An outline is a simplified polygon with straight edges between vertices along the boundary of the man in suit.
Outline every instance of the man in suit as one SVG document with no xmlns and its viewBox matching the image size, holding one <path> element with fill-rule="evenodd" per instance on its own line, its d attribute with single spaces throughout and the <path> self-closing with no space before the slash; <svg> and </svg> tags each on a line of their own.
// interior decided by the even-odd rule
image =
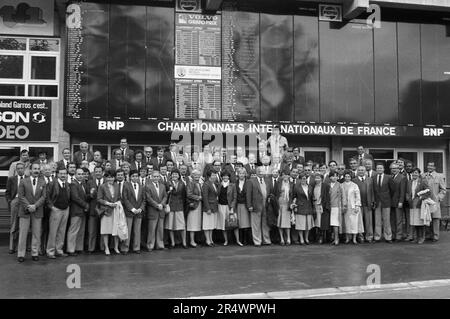
<svg viewBox="0 0 450 319">
<path fill-rule="evenodd" d="M 343 163 L 337 165 L 338 181 L 338 182 L 342 184 L 345 180 L 344 175 L 344 171 L 345 173 L 346 168 L 345 164 L 341 164 Z"/>
<path fill-rule="evenodd" d="M 142 167 L 146 167 L 147 163 L 143 160 L 144 156 L 144 155 L 142 151 L 137 151 L 135 154 L 135 159 L 130 164 L 130 170 L 139 172 Z"/>
<path fill-rule="evenodd" d="M 18 191 L 20 183 L 25 177 L 24 175 L 25 169 L 25 165 L 19 162 L 16 166 L 17 175 L 8 178 L 6 186 L 5 194 L 5 198 L 8 204 L 8 208 L 11 216 L 10 229 L 9 252 L 10 254 L 14 254 L 17 248 L 19 235 L 19 200 Z"/>
<path fill-rule="evenodd" d="M 153 153 L 153 148 L 150 146 L 145 146 L 144 149 L 143 162 L 149 165 L 152 163 Z"/>
<path fill-rule="evenodd" d="M 373 233 L 374 229 L 373 220 L 372 209 L 375 205 L 374 200 L 373 181 L 370 177 L 366 176 L 366 170 L 364 166 L 359 166 L 357 170 L 357 176 L 352 180 L 358 187 L 360 191 L 361 205 L 362 212 L 363 216 L 364 227 L 365 233 L 365 241 L 371 243 L 373 240 Z M 362 234 L 360 234 L 360 239 L 362 239 Z"/>
<path fill-rule="evenodd" d="M 237 178 L 236 165 L 237 160 L 237 156 L 233 154 L 229 156 L 229 162 L 224 166 L 224 170 L 228 172 L 230 175 L 230 181 L 231 183 L 235 183 Z"/>
<path fill-rule="evenodd" d="M 120 149 L 115 149 L 113 152 L 113 154 L 114 158 L 110 160 L 111 164 L 111 169 L 115 171 L 116 171 L 121 168 L 121 167 L 123 163 L 124 162 L 122 152 L 121 153 Z"/>
<path fill-rule="evenodd" d="M 267 155 L 261 159 L 261 163 L 262 165 L 260 166 L 264 175 L 267 177 L 271 174 L 271 168 L 270 164 L 271 160 L 269 156 Z"/>
<path fill-rule="evenodd" d="M 8 177 L 16 176 L 17 175 L 16 164 L 21 163 L 25 166 L 24 173 L 25 171 L 24 176 L 30 176 L 30 172 L 31 164 L 28 150 L 24 149 L 20 151 L 20 160 L 12 163 L 9 168 Z"/>
<path fill-rule="evenodd" d="M 113 154 L 115 154 L 115 150 L 120 151 L 122 158 L 120 158 L 124 161 L 131 162 L 134 160 L 134 151 L 131 149 L 130 149 L 126 138 L 122 138 L 120 141 L 120 146 L 119 148 L 114 150 Z"/>
<path fill-rule="evenodd" d="M 393 183 L 392 202 L 391 219 L 391 223 L 393 235 L 393 239 L 400 241 L 404 239 L 403 236 L 403 228 L 405 221 L 404 212 L 404 208 L 403 206 L 406 199 L 406 191 L 407 181 L 405 176 L 400 173 L 398 164 L 392 162 L 391 166 L 391 170 Z"/>
<path fill-rule="evenodd" d="M 67 183 L 72 183 L 72 182 L 75 178 L 76 168 L 77 168 L 75 163 L 74 162 L 70 162 L 68 165 L 68 169 L 65 171 L 67 172 L 66 179 Z M 61 169 L 62 171 L 62 168 Z"/>
<path fill-rule="evenodd" d="M 64 148 L 62 152 L 62 155 L 63 159 L 62 159 L 56 163 L 57 165 L 57 169 L 61 169 L 63 168 L 67 169 L 70 161 L 71 153 L 69 148 Z"/>
<path fill-rule="evenodd" d="M 148 226 L 147 249 L 151 252 L 156 246 L 156 249 L 165 249 L 164 245 L 163 236 L 165 212 L 164 210 L 167 200 L 167 193 L 166 188 L 160 181 L 160 173 L 154 170 L 151 176 L 151 181 L 145 188 L 146 208 L 146 212 L 148 220 Z"/>
<path fill-rule="evenodd" d="M 70 225 L 67 236 L 67 251 L 70 256 L 75 256 L 77 255 L 76 251 L 82 251 L 83 249 L 85 227 L 86 215 L 89 211 L 88 196 L 86 190 L 87 185 L 85 183 L 83 171 L 80 167 L 76 171 L 75 180 L 70 185 Z"/>
<path fill-rule="evenodd" d="M 294 147 L 293 150 L 293 155 L 292 159 L 293 163 L 300 164 L 304 165 L 305 164 L 305 160 L 303 156 L 300 155 L 300 149 L 298 147 Z"/>
<path fill-rule="evenodd" d="M 391 208 L 392 196 L 394 185 L 391 176 L 384 174 L 384 165 L 380 163 L 376 165 L 376 171 L 377 173 L 373 181 L 374 185 L 375 209 L 375 222 L 374 241 L 379 242 L 381 238 L 381 233 L 383 229 L 383 237 L 387 243 L 392 243 L 392 234 L 390 220 L 390 212 Z"/>
<path fill-rule="evenodd" d="M 157 152 L 157 157 L 152 159 L 152 160 L 151 164 L 153 165 L 153 169 L 158 170 L 160 169 L 160 166 L 165 166 L 166 164 L 166 159 L 164 156 L 164 148 L 162 147 L 158 147 Z"/>
<path fill-rule="evenodd" d="M 53 259 L 57 256 L 64 257 L 68 256 L 63 251 L 63 249 L 66 233 L 67 224 L 69 215 L 70 197 L 70 188 L 67 182 L 67 169 L 61 169 L 56 172 L 57 177 L 53 182 L 48 185 L 48 205 L 51 211 L 50 218 L 49 233 L 46 252 L 48 258 Z"/>
<path fill-rule="evenodd" d="M 253 153 L 249 153 L 248 158 L 248 163 L 243 166 L 246 170 L 249 177 L 250 171 L 255 171 L 257 166 L 257 159 L 255 154 Z"/>
<path fill-rule="evenodd" d="M 123 194 L 124 186 L 126 182 L 125 179 L 125 174 L 123 170 L 122 169 L 118 169 L 116 172 L 116 184 L 118 185 L 119 189 L 119 198 L 121 198 Z"/>
<path fill-rule="evenodd" d="M 179 153 L 178 147 L 176 143 L 172 143 L 170 146 L 170 151 L 165 153 L 164 156 L 166 160 L 171 160 L 174 164 L 177 160 L 177 156 Z"/>
<path fill-rule="evenodd" d="M 270 188 L 274 190 L 274 192 L 276 188 L 279 181 L 280 173 L 280 171 L 276 169 L 272 169 L 270 178 L 268 179 L 270 183 Z"/>
<path fill-rule="evenodd" d="M 40 170 L 40 166 L 37 162 L 31 165 L 31 176 L 24 179 L 20 182 L 18 191 L 19 201 L 19 230 L 18 253 L 18 261 L 23 262 L 25 257 L 27 237 L 31 222 L 32 236 L 31 250 L 33 261 L 39 261 L 39 256 L 38 258 L 41 236 L 41 232 L 43 212 L 43 205 L 45 204 L 46 192 L 46 188 L 45 181 L 41 178 L 39 178 Z"/>
<path fill-rule="evenodd" d="M 268 181 L 266 181 L 262 167 L 257 167 L 257 178 L 250 178 L 247 186 L 246 199 L 248 211 L 251 213 L 250 220 L 251 218 L 251 224 L 253 240 L 255 246 L 261 246 L 261 244 L 267 245 L 271 245 L 270 232 L 270 228 L 267 223 L 266 204 L 267 197 L 273 192 Z"/>
<path fill-rule="evenodd" d="M 436 168 L 435 163 L 431 161 L 427 163 L 427 172 L 423 174 L 423 178 L 425 179 L 428 184 L 431 194 L 430 198 L 436 202 L 436 211 L 431 213 L 432 220 L 432 224 L 430 225 L 432 233 L 432 241 L 436 243 L 439 239 L 439 231 L 441 215 L 441 210 L 440 203 L 444 200 L 446 193 L 446 185 L 444 176 L 441 174 L 436 172 Z"/>
<path fill-rule="evenodd" d="M 88 253 L 93 253 L 95 250 L 99 232 L 100 219 L 98 214 L 95 209 L 97 204 L 97 196 L 98 188 L 104 183 L 103 172 L 104 174 L 103 167 L 99 166 L 94 169 L 94 178 L 87 182 L 87 188 L 89 193 L 88 197 L 89 205 L 88 231 Z M 101 249 L 102 251 L 103 242 L 104 241 L 100 241 Z"/>
<path fill-rule="evenodd" d="M 128 238 L 122 243 L 121 250 L 123 254 L 128 254 L 132 235 L 133 233 L 133 252 L 139 254 L 140 254 L 141 237 L 141 230 L 142 216 L 145 211 L 145 207 L 144 186 L 140 184 L 139 175 L 136 170 L 130 171 L 131 181 L 126 183 L 124 189 L 122 199 L 126 216 L 128 232 L 129 234 Z"/>
<path fill-rule="evenodd" d="M 44 255 L 46 251 L 46 247 L 48 238 L 49 230 L 49 226 L 50 210 L 48 206 L 47 200 L 46 198 L 46 202 L 44 205 L 43 210 L 44 214 L 42 219 L 41 240 L 40 255 Z M 46 164 L 42 166 L 41 167 L 41 175 L 45 182 L 47 186 L 52 182 L 54 178 L 52 175 L 52 168 L 50 164 Z"/>
<path fill-rule="evenodd" d="M 312 169 L 312 168 L 313 167 L 308 165 L 304 167 L 304 172 L 306 176 L 306 181 L 309 187 L 314 187 L 315 185 L 315 180 Z"/>
<path fill-rule="evenodd" d="M 262 165 L 262 159 L 264 156 L 268 156 L 267 145 L 266 146 L 266 141 L 260 141 L 258 145 L 257 162 L 257 163 L 259 166 Z"/>
<path fill-rule="evenodd" d="M 105 161 L 103 160 L 102 155 L 100 151 L 95 151 L 93 155 L 94 157 L 93 161 L 89 162 L 89 170 L 92 174 L 94 171 L 95 167 L 99 166 L 103 166 Z"/>
<path fill-rule="evenodd" d="M 80 166 L 82 161 L 85 160 L 89 162 L 91 162 L 93 159 L 93 155 L 89 150 L 89 144 L 86 142 L 81 142 L 79 146 L 80 148 L 80 150 L 74 153 L 73 157 L 73 161 L 74 161 L 77 167 L 79 167 Z"/>
<path fill-rule="evenodd" d="M 365 148 L 362 146 L 358 146 L 357 149 L 357 153 L 355 157 L 358 162 L 359 162 L 358 165 L 364 165 L 364 161 L 367 159 L 371 159 L 373 162 L 373 156 L 368 153 L 366 153 Z"/>
<path fill-rule="evenodd" d="M 350 158 L 349 162 L 349 166 L 352 174 L 352 179 L 356 177 L 357 175 L 357 170 L 359 165 L 360 165 L 357 159 L 355 158 Z"/>
<path fill-rule="evenodd" d="M 376 173 L 373 169 L 373 160 L 369 159 L 365 159 L 367 160 L 364 160 L 364 165 L 366 169 L 366 175 L 372 178 L 373 180 L 376 174 Z"/>
</svg>

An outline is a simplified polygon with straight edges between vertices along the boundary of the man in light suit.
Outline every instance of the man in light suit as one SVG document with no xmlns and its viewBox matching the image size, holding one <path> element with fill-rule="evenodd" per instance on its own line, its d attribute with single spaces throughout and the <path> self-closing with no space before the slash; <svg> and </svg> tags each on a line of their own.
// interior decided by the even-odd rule
<svg viewBox="0 0 450 319">
<path fill-rule="evenodd" d="M 139 254 L 140 254 L 141 237 L 141 230 L 142 216 L 145 212 L 145 207 L 144 186 L 140 183 L 138 170 L 133 170 L 130 172 L 131 182 L 126 182 L 124 189 L 122 199 L 126 216 L 128 232 L 129 234 L 128 238 L 122 243 L 121 250 L 122 254 L 128 254 L 131 240 L 131 235 L 133 232 L 133 252 Z"/>
<path fill-rule="evenodd" d="M 376 173 L 373 169 L 373 160 L 369 159 L 365 159 L 367 160 L 364 160 L 364 165 L 366 169 L 366 172 L 367 176 L 373 179 L 375 178 Z"/>
<path fill-rule="evenodd" d="M 390 220 L 390 214 L 393 188 L 394 188 L 392 179 L 390 175 L 384 174 L 384 165 L 380 163 L 376 165 L 376 171 L 377 173 L 373 181 L 374 188 L 375 206 L 376 204 L 375 213 L 375 222 L 374 241 L 379 242 L 381 238 L 381 232 L 383 229 L 383 234 L 384 238 L 387 243 L 392 243 L 392 234 Z"/>
<path fill-rule="evenodd" d="M 434 162 L 427 162 L 427 173 L 423 173 L 423 177 L 428 184 L 431 194 L 431 199 L 435 201 L 437 210 L 431 214 L 432 216 L 432 226 L 431 224 L 432 238 L 433 242 L 439 241 L 439 231 L 441 215 L 441 209 L 440 204 L 443 200 L 445 196 L 446 192 L 446 186 L 445 179 L 443 175 L 436 172 L 436 167 Z"/>
<path fill-rule="evenodd" d="M 87 186 L 85 183 L 84 178 L 83 170 L 79 168 L 76 171 L 76 176 L 74 181 L 70 185 L 70 197 L 71 201 L 70 206 L 70 225 L 67 236 L 67 251 L 70 256 L 75 256 L 77 255 L 76 251 L 83 251 L 84 237 L 86 219 L 86 215 L 89 211 L 88 195 L 86 190 Z"/>
<path fill-rule="evenodd" d="M 23 164 L 25 168 L 25 176 L 30 176 L 31 163 L 30 160 L 29 155 L 29 151 L 25 149 L 22 149 L 20 153 L 20 160 L 12 163 L 9 168 L 8 177 L 11 177 L 17 175 L 16 165 L 19 163 Z"/>
<path fill-rule="evenodd" d="M 56 163 L 57 165 L 57 169 L 68 168 L 68 165 L 70 162 L 71 153 L 69 148 L 64 148 L 62 152 L 63 159 L 62 159 Z"/>
<path fill-rule="evenodd" d="M 165 153 L 164 156 L 166 160 L 170 160 L 174 163 L 177 162 L 177 156 L 179 153 L 178 147 L 176 143 L 172 143 L 170 146 L 170 151 Z"/>
<path fill-rule="evenodd" d="M 405 223 L 404 210 L 403 206 L 406 199 L 406 190 L 407 182 L 406 178 L 400 171 L 398 164 L 395 163 L 391 164 L 391 169 L 393 184 L 392 201 L 391 220 L 391 224 L 393 232 L 393 238 L 398 241 L 403 240 L 403 228 Z M 405 240 L 407 235 L 405 234 Z"/>
<path fill-rule="evenodd" d="M 355 157 L 359 162 L 358 165 L 364 165 L 364 161 L 367 159 L 369 159 L 373 161 L 373 156 L 365 152 L 365 150 L 363 146 L 358 146 L 357 149 L 357 153 Z"/>
<path fill-rule="evenodd" d="M 266 198 L 272 193 L 271 184 L 270 182 L 266 181 L 262 167 L 257 167 L 257 178 L 250 178 L 247 186 L 246 199 L 248 211 L 250 212 L 251 225 L 253 240 L 255 246 L 267 245 L 271 245 L 270 232 L 270 228 L 267 223 L 266 206 Z"/>
<path fill-rule="evenodd" d="M 20 183 L 25 177 L 24 175 L 25 169 L 25 165 L 19 162 L 16 166 L 17 175 L 8 178 L 6 186 L 5 194 L 5 198 L 7 202 L 11 218 L 10 228 L 10 232 L 9 253 L 14 254 L 17 248 L 19 235 L 19 200 L 18 191 Z"/>
<path fill-rule="evenodd" d="M 73 161 L 74 161 L 77 167 L 79 167 L 80 166 L 82 161 L 85 160 L 89 162 L 91 162 L 93 159 L 94 158 L 92 153 L 89 150 L 89 144 L 86 142 L 81 142 L 80 145 L 80 150 L 74 153 L 73 157 Z"/>
<path fill-rule="evenodd" d="M 146 212 L 148 220 L 148 228 L 147 247 L 148 251 L 152 251 L 155 247 L 160 250 L 165 249 L 163 238 L 165 212 L 164 210 L 167 200 L 167 193 L 165 185 L 160 182 L 160 173 L 154 170 L 151 176 L 151 181 L 145 187 L 146 208 Z"/>
<path fill-rule="evenodd" d="M 374 206 L 374 202 L 373 181 L 370 177 L 366 176 L 366 170 L 364 166 L 359 166 L 357 170 L 357 176 L 353 180 L 354 183 L 357 184 L 360 191 L 361 203 L 361 208 L 362 210 L 366 242 L 372 243 L 373 238 L 373 230 L 372 209 Z"/>
<path fill-rule="evenodd" d="M 39 177 L 40 171 L 40 166 L 37 162 L 31 165 L 31 176 L 24 179 L 20 182 L 18 191 L 19 197 L 19 231 L 18 254 L 18 261 L 23 262 L 25 257 L 27 237 L 31 222 L 32 234 L 32 245 L 31 243 L 32 257 L 33 261 L 39 261 L 39 256 L 38 258 L 41 236 L 41 232 L 43 212 L 43 205 L 45 204 L 46 192 L 46 185 L 44 180 Z"/>
<path fill-rule="evenodd" d="M 115 149 L 113 152 L 113 156 L 114 158 L 110 160 L 111 164 L 111 169 L 115 171 L 116 171 L 121 168 L 121 164 L 122 165 L 124 161 L 122 156 L 122 152 L 118 149 Z"/>
</svg>

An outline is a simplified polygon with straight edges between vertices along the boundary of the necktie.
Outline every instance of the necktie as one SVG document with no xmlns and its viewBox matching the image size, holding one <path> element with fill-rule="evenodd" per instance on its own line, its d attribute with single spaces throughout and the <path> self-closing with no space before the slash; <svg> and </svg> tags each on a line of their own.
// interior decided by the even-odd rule
<svg viewBox="0 0 450 319">
<path fill-rule="evenodd" d="M 163 159 L 159 158 L 159 165 L 162 165 L 162 160 Z"/>
<path fill-rule="evenodd" d="M 119 187 L 119 189 L 120 195 L 122 193 L 121 184 L 120 180 L 118 183 Z"/>
<path fill-rule="evenodd" d="M 144 185 L 145 185 L 145 178 L 141 178 L 141 184 Z"/>
<path fill-rule="evenodd" d="M 33 178 L 33 186 L 36 186 L 36 178 Z"/>
<path fill-rule="evenodd" d="M 378 175 L 378 187 L 381 188 L 381 176 L 383 175 L 380 175 L 382 174 Z"/>
<path fill-rule="evenodd" d="M 138 165 L 138 171 L 140 171 L 141 165 L 139 161 L 137 167 Z"/>
<path fill-rule="evenodd" d="M 261 176 L 260 180 L 260 184 L 263 184 L 263 178 Z"/>
<path fill-rule="evenodd" d="M 133 183 L 135 191 L 137 188 L 137 187 L 136 183 Z"/>
<path fill-rule="evenodd" d="M 65 189 L 65 182 L 62 183 L 62 188 Z"/>
<path fill-rule="evenodd" d="M 147 162 L 150 162 L 151 161 L 151 157 L 147 157 Z"/>
<path fill-rule="evenodd" d="M 83 153 L 83 155 L 82 160 L 86 160 L 86 154 Z"/>
<path fill-rule="evenodd" d="M 101 180 L 97 179 L 97 189 L 100 185 L 100 181 Z"/>
<path fill-rule="evenodd" d="M 23 177 L 24 176 L 20 176 L 20 178 L 19 182 L 22 181 Z"/>
</svg>

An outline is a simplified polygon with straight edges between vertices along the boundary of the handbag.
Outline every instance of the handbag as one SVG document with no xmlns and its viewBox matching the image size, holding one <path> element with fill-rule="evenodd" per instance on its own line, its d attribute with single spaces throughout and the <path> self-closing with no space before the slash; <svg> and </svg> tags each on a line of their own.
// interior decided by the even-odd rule
<svg viewBox="0 0 450 319">
<path fill-rule="evenodd" d="M 238 222 L 237 215 L 234 213 L 230 213 L 225 221 L 225 228 L 228 229 L 235 229 L 239 227 Z"/>
<path fill-rule="evenodd" d="M 167 204 L 164 209 L 164 210 L 167 214 L 171 212 L 170 206 L 171 205 Z"/>
</svg>

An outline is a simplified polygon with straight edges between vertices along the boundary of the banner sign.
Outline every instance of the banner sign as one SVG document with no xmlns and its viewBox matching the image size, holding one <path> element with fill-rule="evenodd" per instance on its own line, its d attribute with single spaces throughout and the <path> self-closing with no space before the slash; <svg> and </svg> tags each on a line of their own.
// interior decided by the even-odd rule
<svg viewBox="0 0 450 319">
<path fill-rule="evenodd" d="M 47 100 L 26 100 L 4 99 L 0 99 L 0 141 L 50 141 L 51 135 L 51 101 Z"/>
<path fill-rule="evenodd" d="M 106 131 L 145 132 L 215 133 L 242 134 L 256 134 L 271 133 L 274 126 L 279 126 L 282 135 L 305 135 L 328 136 L 351 136 L 384 137 L 409 136 L 414 137 L 437 137 L 446 138 L 450 137 L 450 126 L 442 127 L 391 126 L 385 125 L 361 125 L 327 124 L 287 123 L 264 123 L 242 122 L 228 122 L 206 121 L 197 120 L 193 121 L 178 121 L 149 119 L 149 120 L 110 121 L 106 120 L 79 120 L 66 118 L 64 129 L 70 132 L 97 132 Z"/>
</svg>

